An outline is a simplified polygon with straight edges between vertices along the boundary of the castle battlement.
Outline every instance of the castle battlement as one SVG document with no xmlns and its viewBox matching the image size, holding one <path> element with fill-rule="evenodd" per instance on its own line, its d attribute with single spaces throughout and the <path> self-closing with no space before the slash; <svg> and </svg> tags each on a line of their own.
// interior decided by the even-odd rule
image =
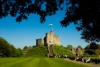
<svg viewBox="0 0 100 67">
<path fill-rule="evenodd" d="M 44 38 L 42 38 L 36 39 L 36 45 L 47 45 L 45 46 L 55 45 L 59 46 L 60 44 L 60 36 L 58 36 L 54 35 L 54 31 L 49 31 L 51 32 L 47 32 Z"/>
</svg>

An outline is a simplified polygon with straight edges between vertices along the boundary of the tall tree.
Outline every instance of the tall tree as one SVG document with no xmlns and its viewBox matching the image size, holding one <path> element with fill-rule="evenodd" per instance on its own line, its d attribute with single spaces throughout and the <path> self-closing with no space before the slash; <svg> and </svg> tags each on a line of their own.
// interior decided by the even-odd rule
<svg viewBox="0 0 100 67">
<path fill-rule="evenodd" d="M 15 47 L 11 44 L 10 47 L 11 52 L 10 55 L 12 57 L 16 57 L 17 55 L 17 51 Z"/>
<path fill-rule="evenodd" d="M 100 0 L 84 0 L 86 1 L 80 0 L 0 0 L 0 18 L 7 17 L 9 13 L 12 17 L 16 17 L 17 16 L 16 20 L 17 22 L 21 22 L 24 18 L 25 19 L 27 20 L 28 16 L 33 13 L 36 14 L 40 15 L 40 22 L 42 23 L 46 21 L 45 17 L 53 15 L 57 14 L 56 13 L 56 11 L 61 10 L 64 8 L 66 9 L 65 14 L 65 15 L 64 19 L 60 22 L 62 26 L 66 27 L 67 26 L 72 23 L 74 23 L 76 25 L 76 29 L 79 31 L 82 31 L 82 37 L 80 38 L 85 39 L 86 42 L 90 42 L 92 41 L 99 42 L 100 40 L 100 32 L 98 32 L 100 29 L 100 22 L 99 24 L 100 20 Z M 61 6 L 65 3 L 63 2 L 66 2 L 66 6 L 64 7 Z M 42 9 L 42 5 L 45 4 L 45 9 Z"/>
<path fill-rule="evenodd" d="M 9 57 L 9 56 L 11 52 L 9 44 L 4 38 L 0 37 L 0 54 L 1 52 L 4 56 Z"/>
</svg>

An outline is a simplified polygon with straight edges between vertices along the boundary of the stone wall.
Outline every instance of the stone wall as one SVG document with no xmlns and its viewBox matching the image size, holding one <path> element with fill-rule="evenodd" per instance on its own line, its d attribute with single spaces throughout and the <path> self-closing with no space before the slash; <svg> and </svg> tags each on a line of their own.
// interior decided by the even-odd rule
<svg viewBox="0 0 100 67">
<path fill-rule="evenodd" d="M 44 45 L 44 38 L 38 38 L 40 39 L 36 39 L 36 43 L 37 47 L 39 45 Z"/>
<path fill-rule="evenodd" d="M 51 32 L 47 32 L 45 37 L 44 38 L 36 39 L 36 45 L 47 45 L 45 46 L 55 45 L 59 46 L 60 44 L 60 36 L 56 36 L 54 35 L 54 31 L 49 31 Z"/>
<path fill-rule="evenodd" d="M 49 47 L 52 43 L 53 45 L 53 38 L 54 32 L 52 30 L 50 33 L 49 31 L 46 35 L 46 42 Z"/>
<path fill-rule="evenodd" d="M 55 36 L 54 34 L 53 39 L 54 46 L 55 45 L 59 46 L 60 44 L 60 37 L 59 36 Z"/>
<path fill-rule="evenodd" d="M 83 50 L 79 48 L 78 49 L 72 48 L 72 53 L 78 56 L 80 56 L 84 54 L 84 50 Z"/>
</svg>

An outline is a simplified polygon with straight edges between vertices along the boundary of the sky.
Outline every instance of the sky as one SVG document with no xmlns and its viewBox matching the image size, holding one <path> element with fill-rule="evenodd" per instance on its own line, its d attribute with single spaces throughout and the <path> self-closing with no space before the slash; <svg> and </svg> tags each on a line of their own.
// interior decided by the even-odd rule
<svg viewBox="0 0 100 67">
<path fill-rule="evenodd" d="M 20 23 L 16 22 L 16 18 L 10 16 L 0 19 L 0 37 L 2 37 L 8 41 L 9 43 L 13 45 L 17 48 L 19 47 L 22 48 L 25 46 L 31 46 L 36 45 L 36 39 L 39 38 L 44 38 L 46 32 L 50 32 L 52 29 L 53 28 L 48 25 L 50 24 L 54 24 L 53 25 L 54 34 L 57 35 L 61 36 L 60 37 L 60 44 L 66 47 L 69 44 L 73 46 L 73 47 L 77 47 L 79 45 L 83 47 L 83 48 L 87 45 L 89 44 L 87 43 L 82 39 L 80 39 L 81 37 L 81 32 L 77 31 L 75 28 L 74 24 L 71 24 L 67 27 L 62 27 L 60 23 L 61 19 L 62 21 L 65 13 L 64 10 L 62 11 L 57 11 L 57 14 L 49 17 L 50 16 L 46 17 L 46 22 L 42 23 L 40 23 L 40 17 L 39 15 L 31 14 L 28 18 L 27 20 L 24 20 Z"/>
</svg>

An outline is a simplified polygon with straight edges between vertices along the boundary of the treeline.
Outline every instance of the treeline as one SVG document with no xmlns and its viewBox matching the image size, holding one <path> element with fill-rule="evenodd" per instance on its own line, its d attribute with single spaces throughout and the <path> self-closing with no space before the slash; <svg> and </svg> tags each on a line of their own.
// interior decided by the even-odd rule
<svg viewBox="0 0 100 67">
<path fill-rule="evenodd" d="M 0 56 L 5 57 L 47 57 L 48 52 L 48 48 L 45 46 L 24 46 L 24 48 L 23 49 L 19 48 L 15 48 L 13 45 L 8 43 L 4 38 L 0 37 Z M 74 55 L 67 49 L 65 48 L 67 47 L 59 46 L 54 46 L 53 49 L 55 55 L 66 55 L 64 54 L 70 55 Z"/>
<path fill-rule="evenodd" d="M 4 38 L 0 37 L 0 56 L 7 57 L 21 57 L 23 54 L 23 52 L 21 48 L 16 48 L 11 44 L 8 43 Z"/>
<path fill-rule="evenodd" d="M 48 48 L 45 46 L 24 46 L 24 48 L 23 49 L 14 47 L 13 45 L 7 42 L 4 38 L 0 37 L 0 57 L 47 57 L 48 53 Z M 83 50 L 84 50 L 84 55 L 93 55 L 91 54 L 96 55 L 100 53 L 100 46 L 99 44 L 92 43 L 88 45 L 84 48 L 83 49 L 80 45 L 76 47 L 76 49 L 79 48 Z M 76 55 L 72 54 L 71 50 L 73 49 L 71 48 L 75 48 L 71 45 L 68 45 L 65 47 L 61 45 L 62 46 L 53 46 L 53 51 L 55 55 L 65 55 L 74 56 Z M 99 50 L 97 50 L 98 48 Z"/>
</svg>

